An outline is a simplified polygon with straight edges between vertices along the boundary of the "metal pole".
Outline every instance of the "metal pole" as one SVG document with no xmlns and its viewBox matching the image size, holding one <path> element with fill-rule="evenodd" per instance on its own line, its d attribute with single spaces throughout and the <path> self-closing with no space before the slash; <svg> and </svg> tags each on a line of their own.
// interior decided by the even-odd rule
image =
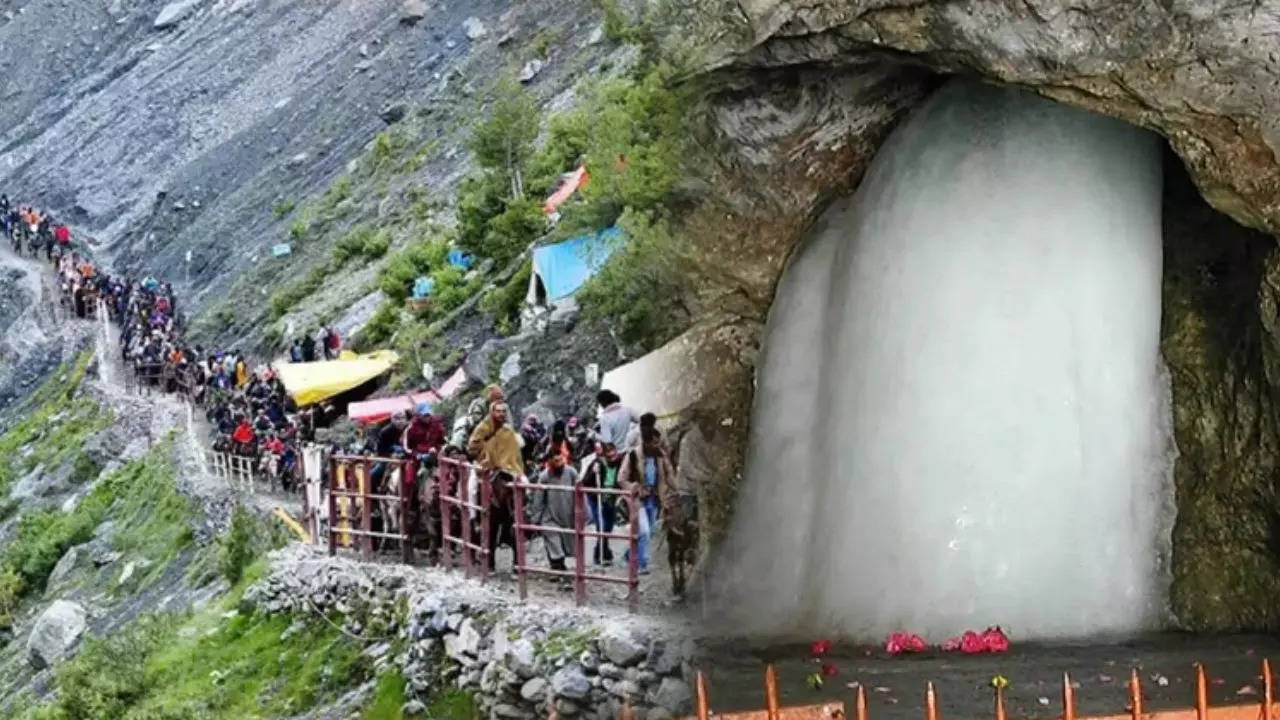
<svg viewBox="0 0 1280 720">
<path fill-rule="evenodd" d="M 637 488 L 633 487 L 628 493 L 629 513 L 628 533 L 629 537 L 628 568 L 628 601 L 629 611 L 633 613 L 638 611 L 639 592 L 638 567 L 638 535 L 639 513 L 644 512 L 643 508 L 639 506 Z"/>
<path fill-rule="evenodd" d="M 400 497 L 401 529 L 401 540 L 403 561 L 408 565 L 413 565 L 413 541 L 411 503 L 411 499 L 416 489 L 416 462 L 412 459 L 408 459 L 401 465 L 401 481 L 399 485 Z"/>
<path fill-rule="evenodd" d="M 452 554 L 451 550 L 452 524 L 451 506 L 448 500 L 450 487 L 452 483 L 451 473 L 455 470 L 446 470 L 453 465 L 442 462 L 438 467 L 437 473 L 439 492 L 438 502 L 440 507 L 441 519 L 440 560 L 442 567 L 452 568 Z"/>
<path fill-rule="evenodd" d="M 1129 684 L 1131 713 L 1133 720 L 1139 720 L 1143 712 L 1143 705 L 1142 692 L 1139 674 L 1136 668 L 1132 668 L 1130 680 Z"/>
<path fill-rule="evenodd" d="M 361 528 L 364 533 L 361 538 L 362 557 L 367 561 L 372 560 L 373 554 L 373 547 L 372 538 L 368 533 L 372 532 L 372 510 L 369 497 L 371 480 L 371 463 L 366 457 L 360 465 L 361 474 L 358 480 L 359 490 L 362 502 L 361 513 Z"/>
<path fill-rule="evenodd" d="M 766 666 L 765 677 L 765 696 L 767 720 L 779 720 L 780 716 L 778 690 L 776 671 L 774 665 L 770 664 Z M 931 718 L 928 720 L 936 720 L 936 718 Z"/>
<path fill-rule="evenodd" d="M 458 495 L 461 514 L 462 537 L 461 550 L 466 578 L 471 578 L 473 571 L 473 554 L 472 547 L 473 535 L 471 529 L 470 487 L 470 471 L 460 474 L 460 479 Z"/>
<path fill-rule="evenodd" d="M 1196 664 L 1196 708 L 1197 720 L 1207 720 L 1208 714 L 1207 679 L 1203 665 Z"/>
<path fill-rule="evenodd" d="M 515 510 L 514 526 L 515 530 L 516 556 L 515 560 L 518 583 L 519 596 L 523 601 L 527 596 L 526 560 L 525 519 L 524 489 L 521 483 L 517 481 L 513 486 Z"/>
<path fill-rule="evenodd" d="M 581 606 L 586 604 L 585 553 L 585 493 L 583 485 L 579 482 L 574 484 L 573 493 L 574 537 L 575 565 L 574 586 L 576 605 Z"/>
<path fill-rule="evenodd" d="M 1063 697 L 1063 720 L 1075 720 L 1076 716 L 1076 705 L 1074 695 L 1074 691 L 1069 674 L 1064 672 L 1063 679 L 1063 687 L 1062 691 Z"/>
<path fill-rule="evenodd" d="M 491 565 L 496 567 L 495 549 L 491 542 L 492 520 L 492 484 L 489 472 L 482 472 L 480 476 L 481 487 L 480 500 L 481 537 L 480 542 L 482 549 L 481 553 L 484 564 L 480 569 L 480 577 L 482 582 L 489 577 Z"/>
<path fill-rule="evenodd" d="M 336 526 L 338 516 L 336 497 L 333 491 L 337 482 L 337 467 L 338 460 L 330 459 L 330 478 L 328 499 L 329 513 L 329 526 L 327 531 L 329 547 L 329 552 L 331 556 L 336 554 L 337 543 Z"/>
</svg>

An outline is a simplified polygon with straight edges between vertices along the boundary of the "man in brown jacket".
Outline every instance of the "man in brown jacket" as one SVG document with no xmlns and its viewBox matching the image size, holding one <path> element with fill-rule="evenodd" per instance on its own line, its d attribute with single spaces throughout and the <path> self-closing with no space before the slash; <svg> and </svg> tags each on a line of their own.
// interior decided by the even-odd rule
<svg viewBox="0 0 1280 720">
<path fill-rule="evenodd" d="M 496 402 L 491 405 L 489 415 L 476 426 L 471 435 L 467 447 L 469 455 L 484 469 L 493 471 L 506 472 L 516 479 L 523 478 L 524 472 L 521 451 L 521 439 L 508 423 L 508 406 L 501 402 Z"/>
</svg>

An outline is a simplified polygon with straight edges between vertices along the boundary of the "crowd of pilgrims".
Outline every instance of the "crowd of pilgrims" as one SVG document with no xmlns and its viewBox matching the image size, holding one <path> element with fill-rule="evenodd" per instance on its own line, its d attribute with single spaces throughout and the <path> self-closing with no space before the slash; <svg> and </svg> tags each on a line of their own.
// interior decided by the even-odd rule
<svg viewBox="0 0 1280 720">
<path fill-rule="evenodd" d="M 597 394 L 599 409 L 591 425 L 573 415 L 555 421 L 549 429 L 532 414 L 515 426 L 501 388 L 491 384 L 456 417 L 450 433 L 428 404 L 395 415 L 346 448 L 331 444 L 330 451 L 379 457 L 416 456 L 424 469 L 435 466 L 439 457 L 473 461 L 488 472 L 494 487 L 490 547 L 514 546 L 511 481 L 528 480 L 542 485 L 583 486 L 638 491 L 639 507 L 630 509 L 625 498 L 593 495 L 588 504 L 591 525 L 607 534 L 625 518 L 638 524 L 639 541 L 636 564 L 641 573 L 648 573 L 650 538 L 662 515 L 672 561 L 673 591 L 681 596 L 696 539 L 696 494 L 676 472 L 653 414 L 638 415 L 607 389 Z M 148 276 L 139 280 L 111 276 L 74 251 L 52 256 L 66 308 L 81 319 L 103 313 L 118 325 L 121 357 L 140 385 L 184 394 L 201 407 L 215 430 L 213 450 L 253 459 L 252 466 L 286 491 L 297 488 L 302 479 L 299 459 L 305 443 L 316 442 L 316 425 L 328 420 L 333 408 L 323 404 L 299 409 L 270 365 L 254 365 L 243 352 L 209 349 L 184 340 L 185 322 L 171 285 Z M 529 495 L 527 520 L 538 526 L 573 528 L 572 493 L 540 491 Z M 409 481 L 414 523 L 429 540 L 439 532 L 439 516 L 431 517 L 438 491 L 429 472 Z M 291 360 L 336 356 L 340 343 L 331 329 L 291 342 Z M 552 569 L 563 570 L 575 551 L 571 536 L 543 532 L 543 545 Z M 598 565 L 611 565 L 615 557 L 607 537 L 595 539 L 592 561 Z M 375 486 L 386 473 L 386 462 L 374 466 Z"/>
</svg>

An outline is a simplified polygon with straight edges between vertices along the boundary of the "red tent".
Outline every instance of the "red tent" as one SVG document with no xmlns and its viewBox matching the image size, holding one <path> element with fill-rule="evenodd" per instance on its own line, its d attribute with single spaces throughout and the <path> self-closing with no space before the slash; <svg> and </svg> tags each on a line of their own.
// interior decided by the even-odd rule
<svg viewBox="0 0 1280 720">
<path fill-rule="evenodd" d="M 407 412 L 412 413 L 419 403 L 426 402 L 433 405 L 441 399 L 434 391 L 426 391 L 416 394 L 376 399 L 354 403 L 348 405 L 348 413 L 352 420 L 365 425 L 383 422 L 397 412 Z"/>
</svg>

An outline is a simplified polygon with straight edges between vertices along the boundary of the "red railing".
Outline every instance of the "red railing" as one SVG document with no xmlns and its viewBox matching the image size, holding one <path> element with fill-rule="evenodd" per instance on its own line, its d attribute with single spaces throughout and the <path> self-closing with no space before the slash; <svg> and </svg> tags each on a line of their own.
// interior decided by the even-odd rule
<svg viewBox="0 0 1280 720">
<path fill-rule="evenodd" d="M 330 478 L 328 492 L 329 517 L 328 538 L 330 555 L 335 554 L 339 545 L 349 547 L 358 542 L 364 560 L 373 559 L 375 539 L 394 540 L 399 543 L 403 562 L 413 564 L 410 500 L 416 474 L 416 461 L 408 458 L 359 457 L 336 454 L 330 458 Z M 398 493 L 376 492 L 372 486 L 374 467 L 385 463 L 382 481 L 384 486 L 399 472 Z M 373 530 L 374 503 L 380 506 L 381 529 Z M 387 531 L 394 517 L 395 532 Z M 360 524 L 354 527 L 353 520 Z"/>
<path fill-rule="evenodd" d="M 696 674 L 695 714 L 685 720 L 842 720 L 847 717 L 844 702 L 838 701 L 803 706 L 781 707 L 776 673 L 772 665 L 765 669 L 764 694 L 766 707 L 762 710 L 721 713 L 713 711 L 705 677 L 701 671 Z M 1062 720 L 1209 720 L 1208 683 L 1204 667 L 1196 664 L 1195 707 L 1190 708 L 1145 712 L 1141 682 L 1137 669 L 1131 670 L 1126 712 L 1102 716 L 1079 716 L 1076 711 L 1075 690 L 1069 674 L 1064 673 L 1062 687 Z M 1214 720 L 1273 720 L 1277 715 L 1274 693 L 1274 681 L 1269 661 L 1264 659 L 1262 665 L 1263 692 L 1259 703 L 1218 707 L 1212 713 Z M 940 714 L 938 695 L 931 681 L 925 685 L 925 720 L 939 720 Z M 1005 683 L 997 682 L 994 686 L 993 720 L 1006 720 Z M 856 720 L 870 720 L 864 685 L 858 684 L 854 703 Z"/>
<path fill-rule="evenodd" d="M 639 593 L 638 568 L 638 512 L 646 512 L 639 502 L 636 491 L 585 487 L 581 483 L 571 486 L 518 482 L 514 484 L 515 500 L 516 568 L 521 599 L 527 598 L 527 575 L 534 574 L 572 578 L 576 604 L 581 606 L 587 603 L 587 582 L 625 584 L 628 588 L 628 606 L 633 613 L 638 609 Z M 572 535 L 574 542 L 574 567 L 572 571 L 538 567 L 528 564 L 526 531 L 555 535 Z M 549 493 L 573 493 L 573 527 L 569 528 L 525 522 L 527 499 L 525 495 L 529 491 Z M 589 537 L 597 540 L 620 539 L 629 541 L 628 572 L 626 578 L 586 572 L 586 541 Z M 589 496 L 595 497 L 601 503 L 616 497 L 625 497 L 629 505 L 628 531 L 624 533 L 605 533 L 598 527 L 593 531 L 586 530 L 586 501 Z"/>
<path fill-rule="evenodd" d="M 456 567 L 452 551 L 457 548 L 465 574 L 469 577 L 478 576 L 482 581 L 489 576 L 489 563 L 495 548 L 490 547 L 492 488 L 488 473 L 471 463 L 443 457 L 438 459 L 436 478 L 441 528 L 440 539 L 440 565 L 450 568 Z M 473 474 L 478 485 L 479 502 L 472 502 L 470 491 Z M 473 523 L 472 512 L 476 515 Z M 479 537 L 474 533 L 479 529 Z"/>
</svg>

